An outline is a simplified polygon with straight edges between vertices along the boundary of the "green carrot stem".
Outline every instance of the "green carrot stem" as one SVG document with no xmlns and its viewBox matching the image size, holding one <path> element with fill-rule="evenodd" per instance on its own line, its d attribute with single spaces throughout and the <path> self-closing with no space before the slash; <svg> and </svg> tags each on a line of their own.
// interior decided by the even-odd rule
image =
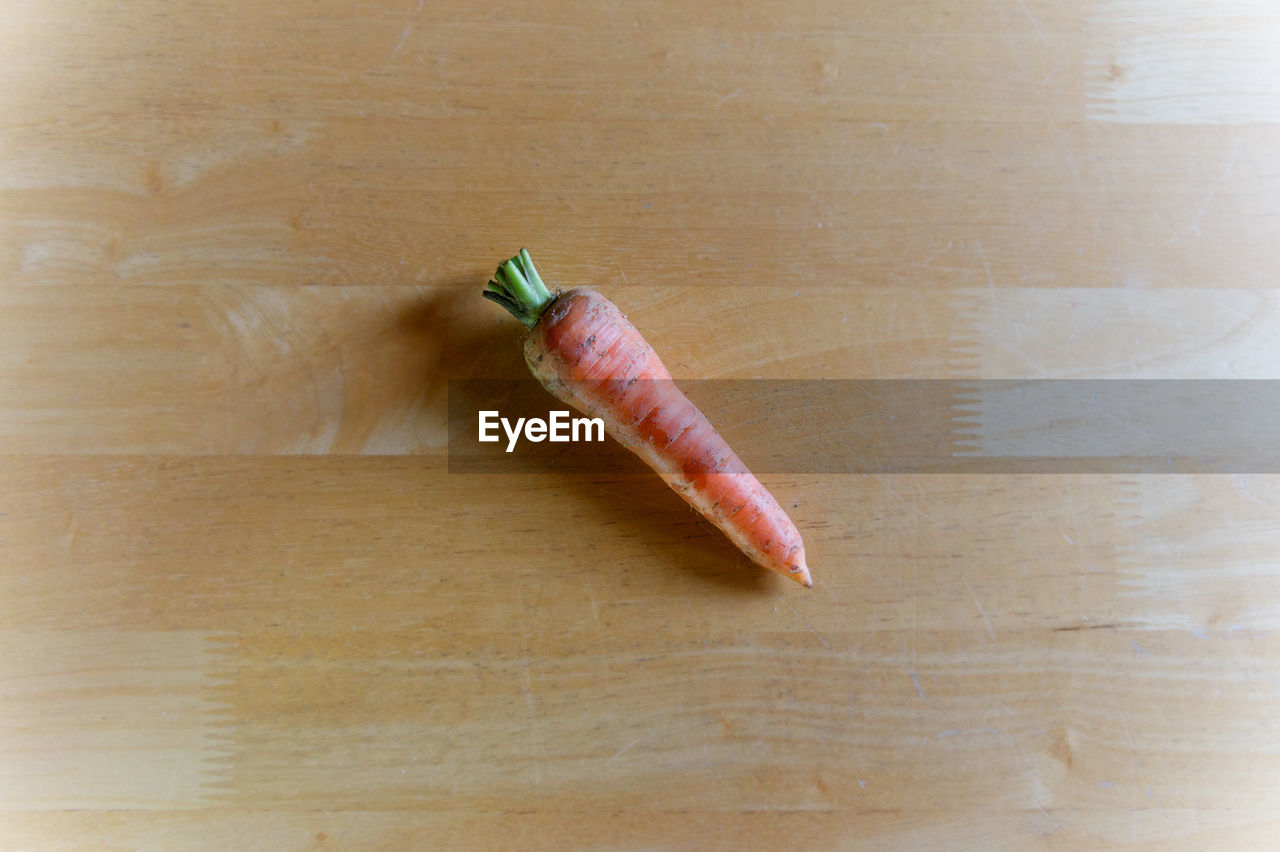
<svg viewBox="0 0 1280 852">
<path fill-rule="evenodd" d="M 482 295 L 504 307 L 527 327 L 534 328 L 542 314 L 555 298 L 543 282 L 526 250 L 522 249 L 519 254 L 498 266 L 494 276 L 488 283 Z"/>
</svg>

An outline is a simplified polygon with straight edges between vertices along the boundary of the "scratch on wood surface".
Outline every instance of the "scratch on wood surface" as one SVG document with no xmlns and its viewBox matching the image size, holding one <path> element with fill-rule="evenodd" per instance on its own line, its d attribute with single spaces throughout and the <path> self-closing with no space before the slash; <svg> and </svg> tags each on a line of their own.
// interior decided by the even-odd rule
<svg viewBox="0 0 1280 852">
<path fill-rule="evenodd" d="M 1037 20 L 1030 10 L 1025 0 L 1019 0 L 1019 4 L 1022 10 L 1030 22 L 1039 40 L 1043 43 L 1047 41 L 1039 25 Z"/>
<path fill-rule="evenodd" d="M 746 90 L 742 88 L 738 88 L 725 95 L 714 94 L 716 98 L 716 105 L 715 107 L 718 111 L 723 105 L 723 104 L 741 95 Z"/>
<path fill-rule="evenodd" d="M 1039 811 L 1047 817 L 1053 817 L 1044 807 L 1035 788 L 1037 782 L 1035 778 L 1033 769 L 1025 759 L 1014 737 L 1008 730 L 1002 733 L 1007 739 L 1013 751 L 1016 767 L 1019 772 L 1028 783 L 1032 799 Z"/>
<path fill-rule="evenodd" d="M 919 515 L 927 519 L 937 526 L 941 527 L 945 525 L 938 519 L 921 509 L 913 503 L 908 502 L 888 483 L 884 475 L 878 475 L 878 477 L 885 487 L 888 492 L 893 498 Z"/>
<path fill-rule="evenodd" d="M 424 5 L 424 0 L 419 0 L 416 8 L 411 15 L 409 20 L 406 24 L 388 59 L 388 68 L 395 59 L 405 42 Z"/>
<path fill-rule="evenodd" d="M 1200 223 L 1206 210 L 1218 194 L 1233 172 L 1239 156 L 1239 146 L 1238 141 L 1234 144 L 1218 179 L 1194 212 L 1191 223 L 1185 231 L 1169 239 L 1166 244 L 1172 243 L 1189 234 L 1202 238 L 1203 234 L 1200 228 Z"/>
<path fill-rule="evenodd" d="M 961 580 L 974 602 L 983 620 L 992 642 L 996 641 L 993 629 L 985 610 L 965 577 L 961 574 Z"/>
<path fill-rule="evenodd" d="M 907 671 L 920 699 L 925 699 L 919 679 L 914 669 L 908 667 Z"/>
<path fill-rule="evenodd" d="M 830 648 L 832 647 L 826 638 L 793 606 L 782 596 L 775 593 L 775 597 L 780 601 L 797 616 L 800 620 L 818 639 L 825 647 Z"/>
<path fill-rule="evenodd" d="M 609 765 L 620 756 L 641 740 L 638 736 L 617 750 L 612 757 L 607 760 L 605 765 Z"/>
</svg>

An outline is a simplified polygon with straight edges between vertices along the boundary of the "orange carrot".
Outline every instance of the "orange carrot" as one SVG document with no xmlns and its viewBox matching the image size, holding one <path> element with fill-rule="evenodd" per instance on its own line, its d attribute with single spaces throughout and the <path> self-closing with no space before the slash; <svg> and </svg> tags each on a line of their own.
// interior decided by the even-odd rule
<svg viewBox="0 0 1280 852">
<path fill-rule="evenodd" d="M 524 343 L 525 358 L 534 376 L 552 395 L 588 416 L 603 419 L 607 433 L 649 465 L 675 491 L 726 534 L 740 550 L 758 564 L 811 587 L 803 542 L 790 518 L 692 402 L 678 388 L 652 348 L 612 301 L 592 289 L 574 289 L 553 295 L 543 283 L 526 250 L 500 266 L 483 295 L 504 306 L 532 331 Z"/>
</svg>

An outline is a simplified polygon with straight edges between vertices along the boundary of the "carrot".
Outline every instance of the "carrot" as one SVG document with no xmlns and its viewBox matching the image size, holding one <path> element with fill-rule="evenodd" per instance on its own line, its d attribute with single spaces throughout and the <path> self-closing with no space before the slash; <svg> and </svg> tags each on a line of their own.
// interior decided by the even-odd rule
<svg viewBox="0 0 1280 852">
<path fill-rule="evenodd" d="M 531 331 L 524 343 L 525 360 L 536 379 L 555 397 L 588 416 L 602 418 L 607 432 L 651 467 L 675 491 L 726 534 L 741 551 L 759 565 L 811 587 L 802 539 L 790 518 L 692 402 L 677 387 L 656 353 L 614 303 L 593 289 L 579 288 L 553 294 L 544 283 L 524 249 L 499 267 L 482 295 L 505 307 Z"/>
</svg>

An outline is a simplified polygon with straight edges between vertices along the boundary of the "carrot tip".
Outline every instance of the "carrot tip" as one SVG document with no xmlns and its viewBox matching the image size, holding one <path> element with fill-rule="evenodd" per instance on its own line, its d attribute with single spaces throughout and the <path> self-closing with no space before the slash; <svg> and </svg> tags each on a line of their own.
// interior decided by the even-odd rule
<svg viewBox="0 0 1280 852">
<path fill-rule="evenodd" d="M 807 588 L 812 588 L 812 579 L 805 562 L 802 557 L 800 563 L 791 570 L 788 574 L 791 578 Z"/>
</svg>

